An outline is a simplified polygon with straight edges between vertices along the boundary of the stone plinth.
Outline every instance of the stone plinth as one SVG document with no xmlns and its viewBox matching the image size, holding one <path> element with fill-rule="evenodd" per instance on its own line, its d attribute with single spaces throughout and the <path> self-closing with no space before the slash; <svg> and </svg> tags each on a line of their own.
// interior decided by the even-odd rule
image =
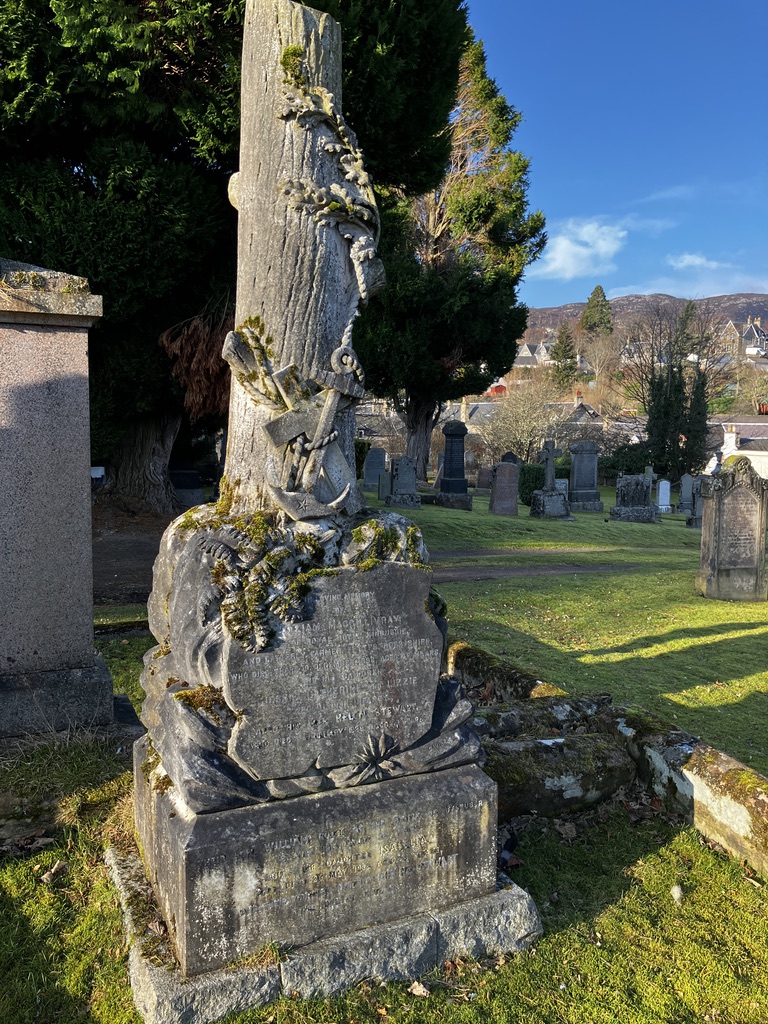
<svg viewBox="0 0 768 1024">
<path fill-rule="evenodd" d="M 703 513 L 700 567 L 696 577 L 696 591 L 704 597 L 727 600 L 765 601 L 768 597 L 768 581 L 765 568 L 766 538 L 766 503 L 768 499 L 768 482 L 757 474 L 748 459 L 742 456 L 732 456 L 723 463 L 722 471 L 717 476 L 702 478 Z"/>
<path fill-rule="evenodd" d="M 299 946 L 351 931 L 449 907 L 495 891 L 496 787 L 478 767 L 469 766 L 273 803 L 199 815 L 192 814 L 171 785 L 166 789 L 145 779 L 146 738 L 136 743 L 136 816 L 146 864 L 184 974 L 192 975 L 218 968 L 272 942 Z"/>
<path fill-rule="evenodd" d="M 658 507 L 654 504 L 650 505 L 630 506 L 612 506 L 609 511 L 610 519 L 616 521 L 646 523 L 651 523 L 658 524 L 661 520 Z"/>
<path fill-rule="evenodd" d="M 570 514 L 568 499 L 561 491 L 537 490 L 533 492 L 529 513 L 531 517 L 539 518 L 568 520 L 573 518 Z"/>
<path fill-rule="evenodd" d="M 0 621 L 0 735 L 7 736 L 107 723 L 112 720 L 112 684 L 104 664 L 93 652 L 93 620 L 87 329 L 101 314 L 101 298 L 90 294 L 86 280 L 0 259 L 0 452 L 0 477 L 4 483 L 0 500 L 0 549 L 3 555 L 4 597 Z"/>
</svg>

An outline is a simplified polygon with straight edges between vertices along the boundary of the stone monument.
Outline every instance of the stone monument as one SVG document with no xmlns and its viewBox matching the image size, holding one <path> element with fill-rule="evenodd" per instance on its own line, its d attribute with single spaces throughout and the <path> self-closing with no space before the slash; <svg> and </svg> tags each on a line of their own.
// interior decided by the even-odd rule
<svg viewBox="0 0 768 1024">
<path fill-rule="evenodd" d="M 390 506 L 412 508 L 417 508 L 421 506 L 421 499 L 416 490 L 416 470 L 414 460 L 407 456 L 400 456 L 391 460 L 390 491 L 385 497 L 385 505 Z"/>
<path fill-rule="evenodd" d="M 696 591 L 703 596 L 722 600 L 765 601 L 768 597 L 768 580 L 765 567 L 766 529 L 766 503 L 768 499 L 768 481 L 758 475 L 746 457 L 734 455 L 725 459 L 718 475 L 702 477 L 703 516 L 700 567 L 696 577 Z"/>
<path fill-rule="evenodd" d="M 443 506 L 465 510 L 472 510 L 472 498 L 468 491 L 468 482 L 466 477 L 464 464 L 465 440 L 468 430 L 465 423 L 453 419 L 445 424 L 442 431 L 445 437 L 445 450 L 442 471 L 435 503 Z"/>
<path fill-rule="evenodd" d="M 538 930 L 535 909 L 521 889 L 496 891 L 496 787 L 478 767 L 479 741 L 467 725 L 472 710 L 455 681 L 439 676 L 444 642 L 420 531 L 397 513 L 358 510 L 348 423 L 363 392 L 364 373 L 350 342 L 357 307 L 382 284 L 377 260 L 378 214 L 354 135 L 341 116 L 340 31 L 333 19 L 290 0 L 248 0 L 243 55 L 241 168 L 232 192 L 240 214 L 236 326 L 223 347 L 234 373 L 226 470 L 220 502 L 193 510 L 167 528 L 155 566 L 149 623 L 159 645 L 145 658 L 143 718 L 149 733 L 135 748 L 136 819 L 145 865 L 184 977 L 215 971 L 272 943 L 294 949 L 278 970 L 284 992 L 300 988 L 292 979 L 321 960 L 334 961 L 336 988 L 368 976 L 411 976 L 471 945 L 473 952 L 519 947 Z M 319 979 L 311 991 L 332 991 Z"/>
<path fill-rule="evenodd" d="M 567 520 L 572 519 L 567 496 L 556 484 L 555 471 L 555 458 L 561 455 L 562 451 L 556 448 L 554 442 L 550 440 L 544 443 L 543 449 L 539 457 L 539 461 L 544 463 L 545 471 L 545 481 L 543 489 L 533 491 L 529 515 L 538 518 Z"/>
<path fill-rule="evenodd" d="M 677 506 L 677 512 L 690 515 L 693 511 L 693 475 L 686 473 L 681 476 L 679 484 L 679 498 Z"/>
<path fill-rule="evenodd" d="M 112 682 L 104 663 L 94 653 L 88 369 L 88 329 L 101 315 L 101 298 L 91 294 L 86 279 L 0 259 L 0 474 L 3 484 L 0 500 L 0 543 L 4 576 L 2 612 L 0 616 L 0 736 L 11 736 L 110 723 L 113 718 Z"/>
<path fill-rule="evenodd" d="M 363 469 L 363 485 L 367 488 L 377 488 L 380 474 L 386 470 L 386 451 L 380 447 L 371 447 L 365 457 Z"/>
<path fill-rule="evenodd" d="M 489 513 L 500 515 L 518 516 L 518 508 L 519 463 L 515 462 L 501 462 L 494 466 L 492 473 L 489 507 Z"/>
<path fill-rule="evenodd" d="M 602 512 L 604 508 L 597 484 L 599 448 L 593 441 L 582 441 L 570 446 L 571 464 L 568 499 L 571 511 L 585 511 Z"/>
<path fill-rule="evenodd" d="M 691 491 L 692 495 L 692 512 L 687 516 L 685 526 L 689 528 L 698 529 L 702 529 L 703 516 L 702 481 L 704 477 L 701 474 L 693 478 Z"/>
<path fill-rule="evenodd" d="M 489 467 L 482 466 L 477 468 L 477 475 L 476 479 L 475 492 L 487 493 L 491 486 L 492 481 L 493 469 Z"/>
<path fill-rule="evenodd" d="M 657 483 L 656 494 L 656 503 L 661 513 L 668 513 L 672 512 L 671 497 L 671 488 L 670 481 L 665 479 L 659 479 Z"/>
<path fill-rule="evenodd" d="M 652 486 L 654 477 L 653 472 L 647 471 L 643 474 L 625 474 L 621 473 L 617 479 L 616 490 L 616 505 L 610 508 L 610 519 L 619 521 L 657 523 L 661 521 L 658 507 L 651 499 Z"/>
</svg>

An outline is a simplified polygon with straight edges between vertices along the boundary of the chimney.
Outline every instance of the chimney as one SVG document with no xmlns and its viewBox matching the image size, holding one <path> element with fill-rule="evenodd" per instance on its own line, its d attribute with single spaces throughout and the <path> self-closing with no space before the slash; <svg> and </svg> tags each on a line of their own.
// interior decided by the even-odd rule
<svg viewBox="0 0 768 1024">
<path fill-rule="evenodd" d="M 727 457 L 735 452 L 739 449 L 740 439 L 739 433 L 735 424 L 731 423 L 723 424 L 724 435 L 723 446 L 723 457 Z"/>
<path fill-rule="evenodd" d="M 580 407 L 583 403 L 583 396 L 581 391 L 577 390 L 575 394 L 574 401 L 574 408 Z"/>
<path fill-rule="evenodd" d="M 756 316 L 753 321 L 755 325 L 759 328 L 761 327 L 761 316 Z"/>
</svg>

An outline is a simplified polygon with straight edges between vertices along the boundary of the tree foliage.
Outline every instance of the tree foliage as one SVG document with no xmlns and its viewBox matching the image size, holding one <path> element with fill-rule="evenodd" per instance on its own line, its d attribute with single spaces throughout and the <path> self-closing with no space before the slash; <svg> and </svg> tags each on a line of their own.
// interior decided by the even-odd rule
<svg viewBox="0 0 768 1024">
<path fill-rule="evenodd" d="M 567 408 L 558 401 L 558 391 L 547 371 L 526 369 L 516 370 L 507 376 L 507 393 L 503 400 L 494 404 L 494 415 L 479 430 L 491 458 L 497 462 L 506 451 L 511 451 L 524 462 L 535 462 L 546 440 L 551 439 L 559 442 L 563 436 Z"/>
<path fill-rule="evenodd" d="M 173 382 L 158 337 L 168 330 L 183 385 L 195 369 L 194 350 L 183 341 L 207 333 L 217 358 L 223 340 L 210 331 L 206 310 L 217 308 L 233 289 L 235 272 L 235 216 L 226 199 L 227 176 L 237 168 L 240 63 L 244 2 L 235 0 L 0 0 L 0 251 L 4 256 L 88 277 L 93 291 L 104 296 L 105 317 L 91 333 L 92 431 L 97 459 L 128 460 L 133 427 L 137 445 L 151 452 L 147 423 L 153 420 L 165 436 L 161 446 L 169 451 L 167 415 L 180 416 L 182 389 Z M 318 0 L 311 5 L 326 9 L 341 21 L 345 44 L 344 110 L 358 133 L 378 182 L 416 192 L 437 183 L 451 146 L 444 130 L 455 93 L 459 58 L 465 41 L 466 13 L 459 0 Z"/>
<path fill-rule="evenodd" d="M 509 370 L 515 358 L 517 343 L 526 326 L 527 310 L 517 302 L 517 285 L 525 267 L 540 254 L 545 243 L 543 214 L 527 212 L 528 160 L 507 148 L 520 118 L 487 75 L 482 44 L 472 41 L 462 62 L 457 99 L 451 120 L 452 154 L 440 186 L 411 203 L 403 202 L 388 211 L 381 255 L 387 268 L 389 288 L 366 309 L 355 331 L 355 343 L 366 369 L 368 386 L 377 396 L 394 399 L 408 430 L 408 454 L 416 459 L 418 475 L 425 476 L 430 436 L 443 403 L 485 390 L 497 378 Z"/>
<path fill-rule="evenodd" d="M 719 357 L 712 323 L 705 310 L 698 310 L 694 302 L 687 302 L 674 314 L 663 319 L 658 315 L 650 321 L 651 336 L 657 343 L 646 384 L 647 434 L 649 454 L 655 468 L 677 480 L 683 473 L 698 470 L 706 460 L 708 399 L 726 385 L 728 378 L 727 368 Z M 660 331 L 660 325 L 666 325 L 667 332 Z"/>
<path fill-rule="evenodd" d="M 569 389 L 576 378 L 578 371 L 578 363 L 576 350 L 571 329 L 568 323 L 564 322 L 558 328 L 555 342 L 550 351 L 550 357 L 553 362 L 552 377 L 557 387 L 562 391 Z"/>
<path fill-rule="evenodd" d="M 602 286 L 598 284 L 593 290 L 588 299 L 580 321 L 581 328 L 592 335 L 610 335 L 613 330 L 613 320 L 611 308 Z"/>
</svg>

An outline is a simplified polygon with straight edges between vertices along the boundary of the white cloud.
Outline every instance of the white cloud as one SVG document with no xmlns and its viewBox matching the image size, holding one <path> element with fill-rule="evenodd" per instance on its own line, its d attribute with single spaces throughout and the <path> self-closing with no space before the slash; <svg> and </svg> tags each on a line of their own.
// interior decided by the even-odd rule
<svg viewBox="0 0 768 1024">
<path fill-rule="evenodd" d="M 615 269 L 613 259 L 625 244 L 627 232 L 619 223 L 609 224 L 597 219 L 588 220 L 573 218 L 564 222 L 556 232 L 550 237 L 542 259 L 527 271 L 528 278 L 541 277 L 563 280 L 604 274 Z"/>
<path fill-rule="evenodd" d="M 732 264 L 725 263 L 711 260 L 700 254 L 690 253 L 685 253 L 678 255 L 668 255 L 664 261 L 676 271 L 697 270 L 711 270 L 728 269 L 732 267 Z"/>
<path fill-rule="evenodd" d="M 679 185 L 660 190 L 637 200 L 640 203 L 652 202 L 665 200 L 680 201 L 688 201 L 693 199 L 697 195 L 698 187 L 688 184 L 683 185 Z"/>
</svg>

